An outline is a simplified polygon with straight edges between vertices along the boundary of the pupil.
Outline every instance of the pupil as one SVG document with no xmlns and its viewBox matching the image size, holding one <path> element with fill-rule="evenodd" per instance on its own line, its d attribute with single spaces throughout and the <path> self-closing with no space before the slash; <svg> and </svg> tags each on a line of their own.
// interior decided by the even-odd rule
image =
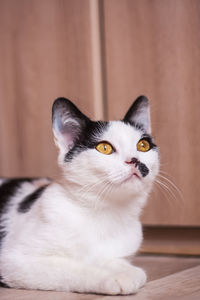
<svg viewBox="0 0 200 300">
<path fill-rule="evenodd" d="M 107 150 L 107 146 L 105 144 L 104 146 L 104 150 L 106 151 Z"/>
</svg>

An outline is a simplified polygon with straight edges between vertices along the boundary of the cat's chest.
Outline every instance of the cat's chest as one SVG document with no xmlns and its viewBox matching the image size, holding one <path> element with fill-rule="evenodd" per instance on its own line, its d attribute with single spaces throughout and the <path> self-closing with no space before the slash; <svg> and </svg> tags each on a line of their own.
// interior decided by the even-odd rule
<svg viewBox="0 0 200 300">
<path fill-rule="evenodd" d="M 94 218 L 90 216 L 85 217 L 81 216 L 81 217 L 77 219 L 77 222 L 70 222 L 70 224 L 66 225 L 66 230 L 63 234 L 61 245 L 63 251 L 75 257 L 80 257 L 80 255 L 82 259 L 92 259 L 105 258 L 122 257 L 130 255 L 137 251 L 137 250 L 140 245 L 142 237 L 141 230 L 141 224 L 137 221 L 133 221 L 128 223 L 123 224 L 112 219 L 112 217 L 98 217 Z M 57 228 L 57 236 L 59 236 L 59 228 Z"/>
<path fill-rule="evenodd" d="M 71 201 L 66 201 L 66 198 L 58 198 L 56 207 L 54 201 L 49 201 L 50 196 L 46 201 L 43 201 L 42 212 L 43 219 L 41 220 L 43 225 L 38 228 L 39 236 L 37 236 L 41 243 L 44 253 L 67 255 L 83 259 L 101 258 L 103 257 L 107 258 L 127 256 L 136 252 L 140 245 L 142 239 L 141 226 L 140 222 L 131 217 L 128 210 L 123 214 L 118 212 L 116 213 L 104 211 L 101 212 L 83 208 Z"/>
<path fill-rule="evenodd" d="M 97 258 L 105 257 L 103 258 L 123 257 L 128 256 L 136 252 L 141 242 L 142 237 L 141 232 L 138 226 L 130 228 L 115 228 L 113 225 L 112 231 L 110 227 L 108 232 L 105 231 L 104 234 L 100 235 L 96 234 L 93 232 L 90 236 L 88 248 L 88 252 L 92 257 Z"/>
</svg>

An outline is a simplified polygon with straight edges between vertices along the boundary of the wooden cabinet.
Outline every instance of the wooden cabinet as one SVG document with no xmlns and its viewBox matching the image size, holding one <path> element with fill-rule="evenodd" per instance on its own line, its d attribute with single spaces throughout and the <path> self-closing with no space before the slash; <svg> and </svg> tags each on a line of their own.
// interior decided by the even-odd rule
<svg viewBox="0 0 200 300">
<path fill-rule="evenodd" d="M 200 91 L 199 79 L 200 75 L 200 1 L 170 0 L 166 1 L 154 0 L 65 0 L 42 0 L 19 1 L 1 0 L 0 5 L 0 129 L 0 174 L 5 176 L 23 176 L 46 175 L 54 177 L 57 173 L 56 153 L 51 132 L 51 106 L 54 99 L 59 96 L 65 96 L 73 100 L 89 116 L 96 119 L 102 118 L 115 119 L 122 118 L 134 99 L 143 93 L 150 99 L 153 131 L 157 143 L 160 147 L 161 159 L 161 180 L 167 187 L 156 185 L 143 216 L 143 223 L 150 225 L 179 225 L 200 226 L 200 205 L 198 205 L 200 192 L 199 172 L 200 164 L 200 151 L 199 126 L 200 107 L 199 103 Z M 166 176 L 176 185 L 180 192 L 162 176 Z"/>
<path fill-rule="evenodd" d="M 54 99 L 60 96 L 64 96 L 74 100 L 85 113 L 94 118 L 102 118 L 102 107 L 98 100 L 94 101 L 100 85 L 94 81 L 94 76 L 98 77 L 98 42 L 98 23 L 93 24 L 96 11 L 95 2 L 92 6 L 89 1 L 75 0 L 77 1 L 32 0 L 28 1 L 24 0 L 15 1 L 9 0 L 1 0 L 0 5 L 0 112 L 0 175 L 9 176 L 30 176 L 45 175 L 54 176 L 58 173 L 56 160 L 57 156 L 51 130 L 51 107 Z"/>
<path fill-rule="evenodd" d="M 199 175 L 200 163 L 200 142 L 199 135 L 200 127 L 199 123 L 200 113 L 200 86 L 199 82 L 200 72 L 200 1 L 174 0 L 164 1 L 155 0 L 151 1 L 113 0 L 104 0 L 104 36 L 106 75 L 106 90 L 108 117 L 116 119 L 126 112 L 127 108 L 138 95 L 144 94 L 150 99 L 153 133 L 160 148 L 161 162 L 161 172 L 158 180 L 163 182 L 159 187 L 155 183 L 155 188 L 148 205 L 145 210 L 143 220 L 144 224 L 159 225 L 200 225 L 200 207 L 199 203 L 200 187 Z M 161 176 L 171 179 L 181 192 L 176 189 L 169 181 Z"/>
</svg>

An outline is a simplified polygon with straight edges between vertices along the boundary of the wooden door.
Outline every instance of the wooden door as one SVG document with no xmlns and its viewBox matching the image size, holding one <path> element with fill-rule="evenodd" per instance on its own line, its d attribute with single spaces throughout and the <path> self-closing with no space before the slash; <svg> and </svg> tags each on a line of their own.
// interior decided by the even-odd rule
<svg viewBox="0 0 200 300">
<path fill-rule="evenodd" d="M 0 176 L 54 176 L 58 173 L 57 166 L 57 156 L 51 130 L 51 108 L 53 100 L 60 96 L 64 96 L 74 101 L 88 116 L 101 119 L 103 115 L 103 108 L 101 104 L 101 91 L 99 55 L 99 35 L 97 3 L 86 0 L 69 0 L 65 1 L 59 0 L 32 0 L 28 1 L 24 0 L 13 1 L 9 0 L 1 0 L 0 5 L 0 122 Z"/>
<path fill-rule="evenodd" d="M 157 225 L 200 225 L 200 207 L 199 203 L 200 187 L 199 173 L 200 165 L 200 141 L 199 137 L 200 125 L 199 121 L 200 115 L 200 107 L 199 103 L 200 93 L 200 1 L 196 0 L 169 0 L 165 1 L 155 0 L 105 0 L 103 4 L 104 26 L 104 46 L 106 77 L 106 91 L 108 114 L 108 118 L 115 119 L 121 118 L 136 97 L 144 93 L 150 99 L 151 107 L 153 133 L 160 148 L 161 162 L 161 172 L 158 180 L 163 182 L 160 187 L 156 185 L 144 213 L 143 220 L 144 224 Z M 169 181 L 161 176 L 169 178 L 180 189 L 182 196 Z"/>
</svg>

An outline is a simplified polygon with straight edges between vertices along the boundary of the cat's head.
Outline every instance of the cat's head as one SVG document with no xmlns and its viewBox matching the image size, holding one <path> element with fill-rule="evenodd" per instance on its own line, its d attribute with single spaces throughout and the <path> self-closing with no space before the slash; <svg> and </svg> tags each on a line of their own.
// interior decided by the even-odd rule
<svg viewBox="0 0 200 300">
<path fill-rule="evenodd" d="M 136 99 L 122 120 L 105 122 L 101 121 L 96 122 L 91 120 L 82 113 L 70 100 L 63 98 L 56 99 L 53 105 L 52 112 L 53 130 L 56 143 L 59 149 L 59 165 L 62 167 L 64 176 L 67 182 L 72 185 L 74 189 L 78 189 L 84 195 L 96 192 L 99 198 L 106 199 L 112 194 L 118 202 L 122 197 L 129 198 L 140 194 L 144 199 L 149 191 L 153 181 L 158 173 L 159 165 L 159 158 L 158 149 L 153 140 L 151 133 L 149 103 L 146 97 L 142 96 Z"/>
</svg>

